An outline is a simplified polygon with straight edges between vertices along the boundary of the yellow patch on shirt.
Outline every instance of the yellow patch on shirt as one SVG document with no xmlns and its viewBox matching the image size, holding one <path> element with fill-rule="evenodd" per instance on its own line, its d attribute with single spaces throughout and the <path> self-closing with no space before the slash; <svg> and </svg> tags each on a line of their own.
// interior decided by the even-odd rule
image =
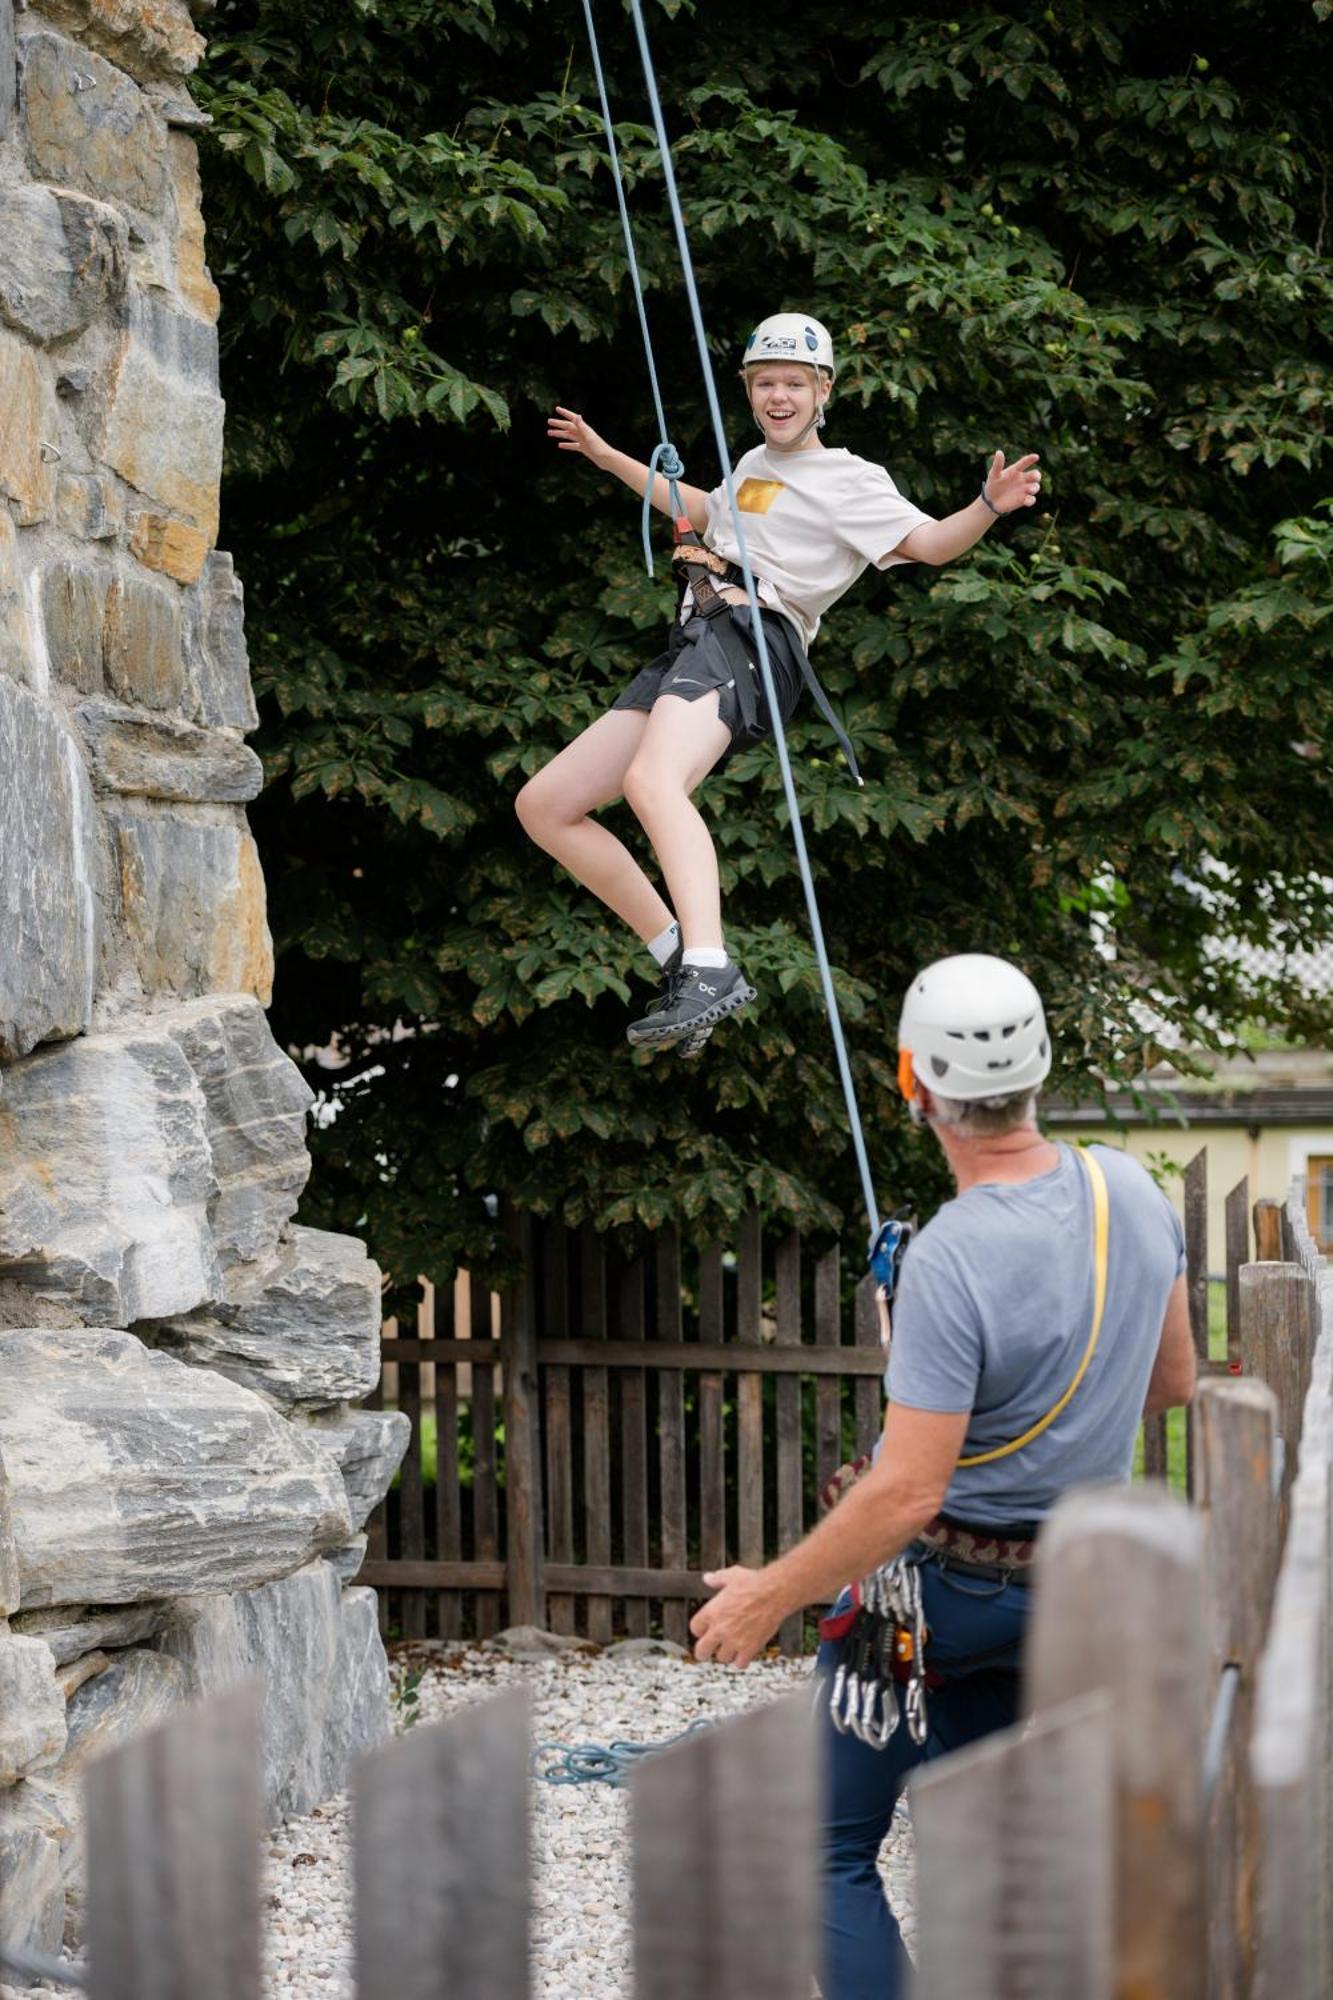
<svg viewBox="0 0 1333 2000">
<path fill-rule="evenodd" d="M 767 513 L 780 493 L 785 489 L 783 482 L 772 480 L 761 480 L 747 477 L 741 484 L 737 493 L 737 502 L 740 510 L 756 513 Z"/>
</svg>

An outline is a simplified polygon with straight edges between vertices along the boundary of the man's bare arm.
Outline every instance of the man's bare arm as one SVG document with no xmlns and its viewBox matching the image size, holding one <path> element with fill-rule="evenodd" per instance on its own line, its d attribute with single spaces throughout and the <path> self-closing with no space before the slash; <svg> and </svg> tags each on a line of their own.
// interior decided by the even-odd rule
<svg viewBox="0 0 1333 2000">
<path fill-rule="evenodd" d="M 593 430 L 578 413 L 559 406 L 548 420 L 548 436 L 561 450 L 575 452 L 587 458 L 592 465 L 622 481 L 641 498 L 649 480 L 649 466 L 613 448 Z M 701 535 L 707 526 L 707 496 L 704 490 L 678 481 L 678 489 L 692 526 Z M 672 512 L 669 483 L 661 474 L 655 474 L 652 506 L 669 516 Z"/>
<path fill-rule="evenodd" d="M 1153 1415 L 1172 1407 L 1188 1404 L 1193 1396 L 1198 1374 L 1190 1324 L 1186 1278 L 1183 1274 L 1177 1278 L 1169 1296 L 1158 1349 L 1149 1381 L 1143 1415 Z"/>
</svg>

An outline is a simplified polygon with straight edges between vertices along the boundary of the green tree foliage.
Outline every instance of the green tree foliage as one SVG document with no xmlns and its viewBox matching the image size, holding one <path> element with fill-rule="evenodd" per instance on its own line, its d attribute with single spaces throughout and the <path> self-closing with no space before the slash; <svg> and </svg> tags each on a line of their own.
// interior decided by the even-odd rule
<svg viewBox="0 0 1333 2000">
<path fill-rule="evenodd" d="M 1048 994 L 1066 1088 L 1141 1070 L 1158 1020 L 1198 1040 L 1242 1010 L 1233 970 L 1208 953 L 1211 934 L 1310 944 L 1330 928 L 1318 878 L 1330 827 L 1330 130 L 1327 8 L 1285 8 L 1279 34 L 1260 0 L 1026 0 L 1007 6 L 685 5 L 649 9 L 702 288 L 738 452 L 753 436 L 733 373 L 739 339 L 761 313 L 805 305 L 834 325 L 845 360 L 829 437 L 888 465 L 904 491 L 936 514 L 968 501 L 991 448 L 1043 453 L 1044 505 L 947 570 L 870 575 L 832 615 L 817 656 L 869 778 L 858 791 L 809 711 L 792 738 L 881 1194 L 930 1193 L 929 1156 L 905 1133 L 891 1093 L 896 1000 L 914 962 L 964 947 L 1018 955 Z M 365 1228 L 392 1269 L 434 1272 L 493 1253 L 492 1192 L 599 1223 L 718 1225 L 747 1197 L 810 1228 L 856 1223 L 857 1188 L 772 753 L 744 754 L 705 793 L 723 861 L 731 940 L 763 999 L 693 1066 L 624 1046 L 625 1008 L 645 998 L 642 955 L 516 828 L 513 792 L 656 651 L 672 588 L 641 573 L 634 501 L 546 444 L 543 416 L 558 399 L 646 458 L 656 438 L 576 0 L 220 0 L 199 91 L 215 121 L 204 159 L 212 264 L 221 286 L 230 437 L 225 529 L 246 580 L 269 788 L 257 814 L 280 953 L 277 1029 L 293 1047 L 340 1041 L 339 1114 L 320 1135 L 316 1220 Z M 608 57 L 674 436 L 695 484 L 717 475 L 625 10 L 602 0 Z M 1268 1004 L 1297 1029 L 1316 1025 L 1280 981 Z"/>
</svg>

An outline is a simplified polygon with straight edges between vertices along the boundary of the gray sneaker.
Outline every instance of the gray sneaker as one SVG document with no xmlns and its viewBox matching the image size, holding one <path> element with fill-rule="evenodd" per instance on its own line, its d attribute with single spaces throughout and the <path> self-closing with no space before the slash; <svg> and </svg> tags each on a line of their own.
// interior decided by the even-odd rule
<svg viewBox="0 0 1333 2000">
<path fill-rule="evenodd" d="M 720 969 L 682 965 L 670 976 L 667 993 L 641 1020 L 631 1023 L 627 1030 L 628 1041 L 637 1046 L 660 1046 L 692 1040 L 702 1030 L 710 1031 L 717 1023 L 742 1008 L 756 996 L 738 967 L 729 963 Z"/>
</svg>

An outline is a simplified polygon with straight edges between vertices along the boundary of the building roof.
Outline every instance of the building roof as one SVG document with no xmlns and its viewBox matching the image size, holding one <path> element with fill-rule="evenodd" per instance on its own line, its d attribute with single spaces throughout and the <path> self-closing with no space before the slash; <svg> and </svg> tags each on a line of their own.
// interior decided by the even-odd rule
<svg viewBox="0 0 1333 2000">
<path fill-rule="evenodd" d="M 1114 1122 L 1129 1126 L 1156 1124 L 1295 1125 L 1333 1125 L 1333 1053 L 1323 1049 L 1296 1048 L 1199 1056 L 1204 1075 L 1183 1075 L 1169 1062 L 1160 1063 L 1146 1074 L 1136 1092 L 1121 1090 L 1110 1092 L 1106 1104 L 1082 1105 L 1053 1100 L 1042 1103 L 1042 1121 L 1055 1126 L 1083 1126 Z"/>
</svg>

